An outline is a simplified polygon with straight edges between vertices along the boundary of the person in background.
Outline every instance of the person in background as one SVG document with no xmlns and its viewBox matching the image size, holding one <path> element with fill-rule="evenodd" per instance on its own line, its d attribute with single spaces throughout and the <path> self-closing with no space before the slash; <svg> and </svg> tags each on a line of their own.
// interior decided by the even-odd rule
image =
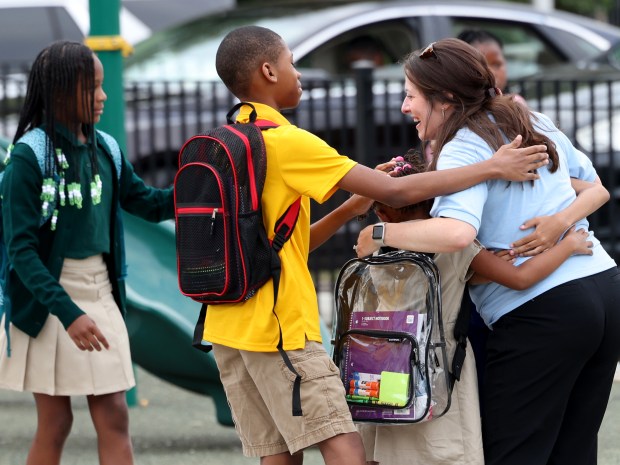
<svg viewBox="0 0 620 465">
<path fill-rule="evenodd" d="M 507 63 L 503 51 L 504 46 L 502 40 L 496 35 L 489 31 L 478 29 L 468 29 L 463 31 L 456 37 L 471 45 L 482 53 L 486 60 L 495 78 L 495 85 L 504 93 L 509 93 L 508 86 Z M 511 93 L 512 98 L 517 102 L 528 106 L 522 95 Z"/>
<path fill-rule="evenodd" d="M 347 69 L 351 69 L 355 64 L 361 62 L 359 61 L 367 62 L 374 68 L 382 66 L 386 63 L 386 54 L 380 42 L 371 36 L 359 36 L 346 43 L 343 60 L 347 67 Z"/>
</svg>

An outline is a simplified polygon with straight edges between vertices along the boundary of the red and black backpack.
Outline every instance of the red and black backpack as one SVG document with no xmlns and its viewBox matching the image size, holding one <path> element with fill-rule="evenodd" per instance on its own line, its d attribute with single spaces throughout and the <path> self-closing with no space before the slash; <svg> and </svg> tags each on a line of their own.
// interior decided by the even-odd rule
<svg viewBox="0 0 620 465">
<path fill-rule="evenodd" d="M 276 226 L 274 240 L 270 242 L 262 220 L 261 197 L 266 175 L 266 155 L 262 131 L 278 126 L 270 121 L 256 120 L 256 111 L 251 104 L 240 102 L 227 115 L 228 124 L 190 138 L 179 152 L 179 169 L 174 182 L 174 193 L 179 287 L 183 294 L 201 303 L 211 304 L 240 302 L 249 299 L 279 268 L 278 252 L 291 234 L 298 216 L 300 199 L 288 209 Z M 232 123 L 232 115 L 243 105 L 252 106 L 250 123 Z"/>
</svg>

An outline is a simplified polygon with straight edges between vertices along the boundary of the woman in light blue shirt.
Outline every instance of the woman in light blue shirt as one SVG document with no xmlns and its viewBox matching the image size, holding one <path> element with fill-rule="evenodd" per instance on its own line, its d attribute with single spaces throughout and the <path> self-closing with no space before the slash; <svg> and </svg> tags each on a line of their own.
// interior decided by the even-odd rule
<svg viewBox="0 0 620 465">
<path fill-rule="evenodd" d="M 620 275 L 615 263 L 592 233 L 592 255 L 573 255 L 548 277 L 529 289 L 518 291 L 493 283 L 470 286 L 470 294 L 486 324 L 492 329 L 487 346 L 487 359 L 482 402 L 483 435 L 486 465 L 596 465 L 597 435 L 606 407 L 620 350 Z M 510 249 L 514 242 L 529 232 L 519 227 L 533 217 L 549 221 L 558 237 L 575 223 L 577 229 L 588 228 L 586 217 L 592 210 L 587 191 L 576 197 L 581 181 L 600 182 L 590 160 L 573 146 L 545 115 L 531 112 L 495 88 L 493 75 L 479 51 L 457 39 L 444 39 L 408 56 L 404 63 L 406 96 L 401 110 L 415 121 L 420 140 L 434 140 L 436 157 L 432 167 L 440 170 L 467 165 L 490 158 L 499 146 L 516 138 L 525 146 L 544 143 L 548 148 L 550 164 L 538 170 L 539 180 L 521 183 L 491 180 L 462 191 L 436 199 L 431 214 L 435 218 L 415 223 L 390 224 L 384 231 L 383 241 L 393 247 L 435 252 L 452 251 L 464 248 L 476 238 L 489 250 Z M 517 257 L 516 266 L 530 257 Z"/>
</svg>

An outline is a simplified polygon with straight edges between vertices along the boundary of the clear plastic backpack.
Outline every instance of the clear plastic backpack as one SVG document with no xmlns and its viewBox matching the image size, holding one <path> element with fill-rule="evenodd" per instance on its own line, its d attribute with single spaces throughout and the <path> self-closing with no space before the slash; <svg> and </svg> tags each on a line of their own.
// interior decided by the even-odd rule
<svg viewBox="0 0 620 465">
<path fill-rule="evenodd" d="M 451 385 L 442 320 L 439 272 L 431 257 L 420 253 L 399 251 L 370 257 L 353 259 L 346 263 L 341 270 L 335 287 L 336 315 L 333 327 L 334 361 L 339 368 L 349 407 L 354 421 L 399 424 L 416 423 L 440 417 L 450 408 Z"/>
</svg>

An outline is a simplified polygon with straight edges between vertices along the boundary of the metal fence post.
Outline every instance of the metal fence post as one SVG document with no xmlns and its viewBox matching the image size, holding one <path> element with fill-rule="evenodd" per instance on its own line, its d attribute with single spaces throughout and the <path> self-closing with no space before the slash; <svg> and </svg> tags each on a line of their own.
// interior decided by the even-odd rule
<svg viewBox="0 0 620 465">
<path fill-rule="evenodd" d="M 354 62 L 352 66 L 354 70 L 356 89 L 356 112 L 355 145 L 356 159 L 359 163 L 369 166 L 374 167 L 376 158 L 374 120 L 373 83 L 373 63 L 367 60 L 362 60 Z"/>
</svg>

